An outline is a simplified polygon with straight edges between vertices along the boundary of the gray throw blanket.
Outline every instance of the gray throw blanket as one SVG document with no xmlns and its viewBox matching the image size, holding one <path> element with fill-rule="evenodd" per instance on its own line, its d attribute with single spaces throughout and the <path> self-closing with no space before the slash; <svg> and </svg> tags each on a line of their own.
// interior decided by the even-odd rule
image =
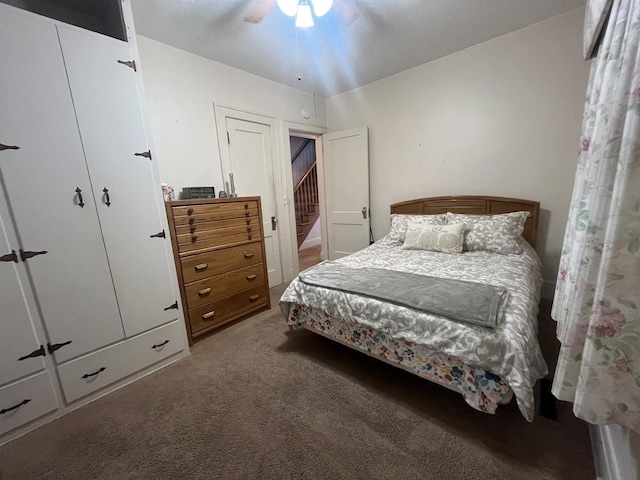
<svg viewBox="0 0 640 480">
<path fill-rule="evenodd" d="M 507 290 L 503 287 L 452 279 L 447 279 L 378 268 L 352 268 L 333 262 L 323 262 L 300 273 L 299 280 L 306 284 L 358 294 L 404 306 L 425 312 L 439 315 L 455 320 L 491 328 L 495 327 L 502 315 L 507 296 Z"/>
</svg>

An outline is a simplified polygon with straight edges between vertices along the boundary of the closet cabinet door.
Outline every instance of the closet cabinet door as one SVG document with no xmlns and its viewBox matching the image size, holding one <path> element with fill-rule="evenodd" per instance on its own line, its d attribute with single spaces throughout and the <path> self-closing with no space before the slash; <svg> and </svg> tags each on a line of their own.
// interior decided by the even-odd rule
<svg viewBox="0 0 640 480">
<path fill-rule="evenodd" d="M 169 241 L 158 207 L 161 197 L 159 185 L 154 185 L 151 166 L 152 159 L 142 155 L 148 150 L 136 84 L 136 71 L 123 63 L 133 60 L 129 47 L 126 43 L 76 29 L 58 26 L 68 76 L 93 187 L 104 238 L 126 335 L 131 336 L 168 322 L 177 318 L 177 310 L 168 308 L 177 301 L 172 289 L 165 243 Z M 167 238 L 154 236 L 164 233 Z"/>
<path fill-rule="evenodd" d="M 32 320 L 18 272 L 22 266 L 11 260 L 12 255 L 16 255 L 14 242 L 9 241 L 5 224 L 2 217 L 6 215 L 5 205 L 0 205 L 0 303 L 2 310 L 2 317 L 0 324 L 0 385 L 7 383 L 43 369 L 45 365 L 40 350 L 42 343 L 37 340 Z M 0 188 L 0 203 L 4 202 L 3 192 Z"/>
<path fill-rule="evenodd" d="M 0 167 L 22 248 L 36 255 L 24 261 L 31 276 L 50 342 L 54 344 L 70 342 L 55 353 L 56 360 L 62 361 L 96 349 L 123 338 L 123 331 L 88 175 L 56 29 L 53 24 L 28 13 L 16 13 L 11 9 L 0 4 L 0 60 L 2 81 L 0 91 L 0 143 L 13 148 L 0 150 Z"/>
</svg>

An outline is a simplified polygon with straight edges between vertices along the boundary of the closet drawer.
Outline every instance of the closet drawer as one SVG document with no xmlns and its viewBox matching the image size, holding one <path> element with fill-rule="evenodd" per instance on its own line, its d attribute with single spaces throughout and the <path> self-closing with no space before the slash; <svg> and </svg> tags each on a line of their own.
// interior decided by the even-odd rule
<svg viewBox="0 0 640 480">
<path fill-rule="evenodd" d="M 195 223 L 188 225 L 175 226 L 176 236 L 188 234 L 196 234 L 203 231 L 223 229 L 240 226 L 251 227 L 252 230 L 259 231 L 260 228 L 259 223 L 259 217 L 255 216 L 249 216 L 209 222 Z"/>
<path fill-rule="evenodd" d="M 206 240 L 201 240 L 198 238 L 194 241 L 188 244 L 178 244 L 178 250 L 181 256 L 202 250 L 214 248 L 218 247 L 218 248 L 259 239 L 260 237 L 260 231 L 256 232 L 247 232 L 239 234 L 229 235 Z"/>
<path fill-rule="evenodd" d="M 207 303 L 208 303 L 247 289 L 264 283 L 264 265 L 262 263 L 231 271 L 202 280 L 185 286 L 186 298 L 189 310 Z"/>
<path fill-rule="evenodd" d="M 182 340 L 180 335 L 182 326 L 178 320 L 167 325 L 115 344 L 83 357 L 73 360 L 58 367 L 59 375 L 66 400 L 70 402 L 94 392 L 102 388 L 183 350 Z"/>
<path fill-rule="evenodd" d="M 225 322 L 243 314 L 251 310 L 264 307 L 267 302 L 268 296 L 266 285 L 261 285 L 212 303 L 207 304 L 189 311 L 189 316 L 193 335 L 194 334 Z"/>
<path fill-rule="evenodd" d="M 185 284 L 191 283 L 211 276 L 244 267 L 245 266 L 263 262 L 262 249 L 262 244 L 259 241 L 255 242 L 223 249 L 181 258 L 180 263 L 182 268 L 183 280 Z"/>
<path fill-rule="evenodd" d="M 184 225 L 195 224 L 225 219 L 238 218 L 244 218 L 252 216 L 258 216 L 258 202 L 253 200 L 244 202 L 219 203 L 185 206 L 177 206 L 171 207 L 175 225 Z"/>
<path fill-rule="evenodd" d="M 49 373 L 45 371 L 0 389 L 0 411 L 7 410 L 0 417 L 0 435 L 5 433 L 57 409 L 58 405 L 53 390 Z"/>
</svg>

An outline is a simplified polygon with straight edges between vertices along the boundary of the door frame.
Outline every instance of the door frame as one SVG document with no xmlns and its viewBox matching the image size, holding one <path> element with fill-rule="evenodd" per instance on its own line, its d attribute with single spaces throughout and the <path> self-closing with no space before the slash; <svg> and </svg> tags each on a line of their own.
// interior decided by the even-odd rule
<svg viewBox="0 0 640 480">
<path fill-rule="evenodd" d="M 290 252 L 287 264 L 283 266 L 283 275 L 285 283 L 293 280 L 299 272 L 298 251 L 297 245 L 294 197 L 291 164 L 290 135 L 302 136 L 314 139 L 316 146 L 316 158 L 318 173 L 318 187 L 321 230 L 321 259 L 326 260 L 328 251 L 326 221 L 325 184 L 322 136 L 328 132 L 328 128 L 283 120 L 281 124 L 280 141 L 283 177 L 286 187 L 283 198 L 286 210 L 289 235 L 287 239 L 281 237 L 281 250 Z"/>
</svg>

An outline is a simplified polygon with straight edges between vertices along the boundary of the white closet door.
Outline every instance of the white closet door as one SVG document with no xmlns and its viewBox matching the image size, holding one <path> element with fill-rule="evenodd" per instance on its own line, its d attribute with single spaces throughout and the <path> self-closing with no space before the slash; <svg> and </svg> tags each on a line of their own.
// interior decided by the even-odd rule
<svg viewBox="0 0 640 480">
<path fill-rule="evenodd" d="M 177 301 L 171 287 L 168 261 L 164 248 L 169 239 L 168 231 L 165 238 L 152 237 L 164 229 L 156 203 L 161 195 L 159 186 L 154 185 L 150 159 L 138 154 L 148 151 L 135 80 L 136 71 L 120 62 L 133 61 L 128 44 L 89 32 L 59 26 L 58 30 L 64 54 L 65 62 L 102 228 L 126 335 L 131 336 L 177 318 L 177 310 L 168 308 Z"/>
<path fill-rule="evenodd" d="M 0 143 L 20 148 L 0 150 L 0 167 L 22 248 L 27 251 L 46 252 L 26 260 L 34 285 L 37 299 L 43 315 L 49 340 L 53 344 L 71 342 L 56 352 L 56 360 L 62 361 L 98 348 L 123 338 L 123 331 L 93 199 L 55 25 L 31 15 L 0 5 L 0 64 L 2 68 L 2 87 L 0 93 Z M 84 202 L 82 207 L 76 189 L 80 189 Z"/>
<path fill-rule="evenodd" d="M 10 241 L 7 235 L 7 229 L 2 217 L 8 218 L 2 190 L 0 188 L 0 261 L 0 298 L 0 304 L 2 308 L 2 318 L 0 322 L 0 377 L 0 385 L 7 383 L 43 369 L 45 365 L 43 358 L 38 351 L 43 345 L 37 339 L 32 320 L 18 272 L 18 268 L 24 268 L 19 264 L 10 260 L 12 253 L 17 249 L 16 240 Z M 27 357 L 32 353 L 37 356 Z"/>
</svg>

